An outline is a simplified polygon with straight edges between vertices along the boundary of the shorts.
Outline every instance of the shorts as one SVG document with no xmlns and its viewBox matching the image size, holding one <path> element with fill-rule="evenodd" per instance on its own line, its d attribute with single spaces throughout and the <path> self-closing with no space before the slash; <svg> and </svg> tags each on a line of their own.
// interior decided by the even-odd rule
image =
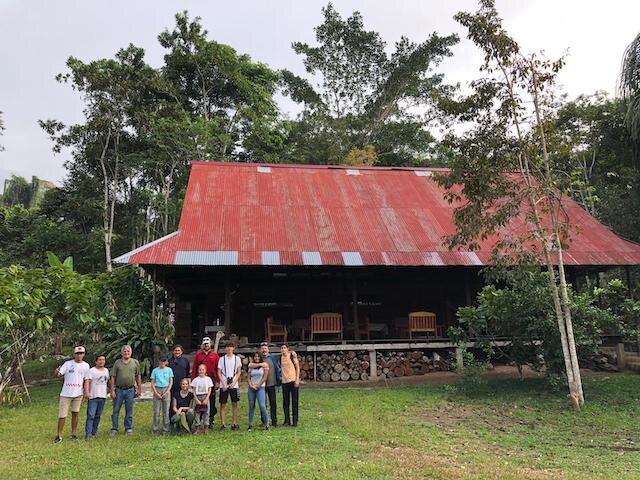
<svg viewBox="0 0 640 480">
<path fill-rule="evenodd" d="M 231 397 L 231 402 L 236 404 L 239 400 L 239 388 L 231 388 L 233 389 L 228 389 L 225 391 L 221 389 L 220 388 L 219 395 L 219 403 L 222 404 L 226 404 L 229 396 Z"/>
<path fill-rule="evenodd" d="M 60 396 L 59 405 L 59 413 L 58 418 L 66 418 L 68 414 L 69 409 L 71 406 L 71 412 L 76 413 L 80 411 L 83 395 L 76 397 L 70 397 Z"/>
</svg>

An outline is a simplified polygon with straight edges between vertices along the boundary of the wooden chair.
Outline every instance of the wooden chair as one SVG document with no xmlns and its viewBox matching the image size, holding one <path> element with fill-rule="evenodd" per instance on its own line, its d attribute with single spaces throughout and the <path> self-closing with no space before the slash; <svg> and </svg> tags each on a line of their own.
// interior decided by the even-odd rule
<svg viewBox="0 0 640 480">
<path fill-rule="evenodd" d="M 314 334 L 338 334 L 340 340 L 342 340 L 343 334 L 343 330 L 342 315 L 337 313 L 317 313 L 311 315 L 311 320 L 310 341 L 313 341 Z"/>
<path fill-rule="evenodd" d="M 274 323 L 273 317 L 269 316 L 266 320 L 266 340 L 268 343 L 272 343 L 272 337 L 283 337 L 283 343 L 287 343 L 288 332 L 286 326 L 281 324 Z"/>
<path fill-rule="evenodd" d="M 305 341 L 309 335 L 310 329 L 310 318 L 303 318 L 301 319 L 293 319 L 292 332 L 300 341 Z"/>
<path fill-rule="evenodd" d="M 436 335 L 437 330 L 436 319 L 436 315 L 431 312 L 418 311 L 409 313 L 409 322 L 408 326 L 409 338 L 412 339 L 414 333 L 423 333 Z"/>
<path fill-rule="evenodd" d="M 370 336 L 369 323 L 370 323 L 369 318 L 367 315 L 366 315 L 359 316 L 358 326 L 359 328 L 359 335 L 360 339 L 364 339 L 365 335 L 367 340 L 370 340 Z"/>
</svg>

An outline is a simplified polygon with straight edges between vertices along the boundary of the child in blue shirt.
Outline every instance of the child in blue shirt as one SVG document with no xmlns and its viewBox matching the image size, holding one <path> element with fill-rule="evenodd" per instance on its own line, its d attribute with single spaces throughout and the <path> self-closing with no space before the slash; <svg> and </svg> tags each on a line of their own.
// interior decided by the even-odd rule
<svg viewBox="0 0 640 480">
<path fill-rule="evenodd" d="M 160 427 L 160 414 L 162 411 L 163 432 L 168 433 L 170 430 L 170 424 L 171 390 L 173 383 L 173 370 L 168 367 L 168 356 L 162 353 L 159 358 L 159 367 L 153 369 L 151 376 L 151 385 L 153 393 L 153 420 L 152 429 L 153 433 L 159 433 Z"/>
</svg>

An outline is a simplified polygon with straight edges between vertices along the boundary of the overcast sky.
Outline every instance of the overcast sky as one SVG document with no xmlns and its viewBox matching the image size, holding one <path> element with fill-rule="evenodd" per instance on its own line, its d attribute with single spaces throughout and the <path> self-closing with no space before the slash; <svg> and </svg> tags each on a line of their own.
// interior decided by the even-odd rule
<svg viewBox="0 0 640 480">
<path fill-rule="evenodd" d="M 291 41 L 313 42 L 313 27 L 321 22 L 321 8 L 327 2 L 312 0 L 237 0 L 233 1 L 119 0 L 102 1 L 84 0 L 0 0 L 0 105 L 6 129 L 0 140 L 6 151 L 0 153 L 0 170 L 11 170 L 27 176 L 34 174 L 42 178 L 59 181 L 64 177 L 63 163 L 66 155 L 52 155 L 50 141 L 37 124 L 38 119 L 56 118 L 66 123 L 82 120 L 82 103 L 70 87 L 56 83 L 54 76 L 63 70 L 66 59 L 72 55 L 86 61 L 112 56 L 120 48 L 132 43 L 145 49 L 149 64 L 159 67 L 164 52 L 157 42 L 157 34 L 174 24 L 173 15 L 186 8 L 192 16 L 200 16 L 210 37 L 275 68 L 287 68 L 302 73 L 301 59 L 290 49 Z M 568 49 L 570 57 L 560 79 L 569 98 L 603 89 L 613 94 L 624 49 L 640 30 L 640 0 L 498 0 L 498 7 L 509 31 L 527 51 L 544 49 L 551 58 Z M 463 37 L 452 58 L 441 65 L 448 82 L 464 82 L 476 76 L 479 56 L 452 17 L 458 10 L 475 10 L 475 2 L 468 0 L 335 0 L 334 5 L 345 17 L 355 10 L 362 12 L 366 28 L 378 31 L 390 46 L 403 34 L 418 43 L 435 30 L 442 35 L 457 32 Z"/>
</svg>

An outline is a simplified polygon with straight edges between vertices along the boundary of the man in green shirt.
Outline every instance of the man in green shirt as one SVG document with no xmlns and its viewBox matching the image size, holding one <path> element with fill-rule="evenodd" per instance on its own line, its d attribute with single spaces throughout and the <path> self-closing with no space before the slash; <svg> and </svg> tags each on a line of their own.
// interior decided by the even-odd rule
<svg viewBox="0 0 640 480">
<path fill-rule="evenodd" d="M 123 403 L 125 404 L 125 415 L 124 422 L 125 432 L 128 434 L 132 433 L 133 419 L 133 411 L 134 399 L 140 396 L 141 392 L 141 373 L 139 361 L 132 358 L 132 348 L 128 345 L 124 345 L 121 350 L 121 359 L 117 360 L 111 370 L 110 385 L 110 389 L 111 397 L 114 401 L 112 419 L 112 426 L 111 435 L 117 434 L 118 430 L 119 416 L 120 410 Z"/>
</svg>

